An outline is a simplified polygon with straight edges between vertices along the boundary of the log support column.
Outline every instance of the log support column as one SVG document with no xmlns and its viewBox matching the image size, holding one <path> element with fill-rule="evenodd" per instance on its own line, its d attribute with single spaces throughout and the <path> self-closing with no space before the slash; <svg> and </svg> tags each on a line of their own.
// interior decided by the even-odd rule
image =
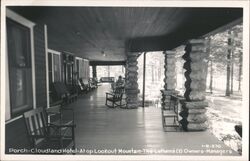
<svg viewBox="0 0 250 161">
<path fill-rule="evenodd" d="M 185 83 L 185 87 L 186 89 L 184 95 L 185 101 L 181 102 L 182 106 L 180 114 L 182 118 L 180 122 L 184 130 L 189 131 L 201 131 L 207 129 L 207 124 L 206 122 L 207 118 L 205 114 L 208 104 L 205 100 L 206 80 L 207 69 L 206 54 L 206 41 L 203 39 L 196 39 L 194 40 L 190 40 L 186 46 L 185 51 L 183 58 L 185 61 L 184 65 L 186 82 Z"/>
<path fill-rule="evenodd" d="M 138 63 L 137 59 L 139 55 L 139 53 L 128 53 L 127 55 L 126 70 L 126 74 L 125 72 L 126 78 L 125 88 L 126 98 L 126 108 L 131 109 L 138 108 L 140 104 L 139 105 L 138 93 L 139 95 L 138 82 L 138 69 L 137 65 Z"/>
<path fill-rule="evenodd" d="M 164 88 L 165 89 L 161 90 L 162 96 L 162 107 L 166 107 L 166 109 L 168 105 L 169 107 L 170 99 L 170 95 L 175 94 L 177 94 L 177 91 L 175 90 L 176 86 L 176 60 L 175 56 L 176 52 L 174 51 L 166 51 L 164 52 L 165 56 L 164 75 L 165 75 L 164 82 Z"/>
</svg>

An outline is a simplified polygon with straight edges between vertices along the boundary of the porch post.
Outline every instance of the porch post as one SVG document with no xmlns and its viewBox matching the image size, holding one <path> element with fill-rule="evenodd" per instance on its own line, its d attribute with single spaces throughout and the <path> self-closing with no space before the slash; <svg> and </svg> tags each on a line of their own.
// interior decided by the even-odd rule
<svg viewBox="0 0 250 161">
<path fill-rule="evenodd" d="M 164 70 L 165 68 L 164 75 L 165 75 L 164 82 L 164 88 L 165 89 L 161 90 L 162 96 L 162 106 L 165 107 L 169 106 L 170 100 L 170 95 L 179 93 L 175 90 L 176 86 L 176 60 L 175 56 L 176 52 L 174 51 L 166 51 L 163 53 L 165 56 L 165 61 Z"/>
<path fill-rule="evenodd" d="M 193 39 L 188 42 L 185 48 L 185 53 L 182 58 L 186 61 L 183 68 L 186 69 L 185 76 L 186 79 L 185 86 L 186 89 L 184 95 L 185 101 L 181 102 L 182 106 L 182 110 L 179 115 L 182 116 L 182 120 L 180 122 L 184 130 L 191 131 L 199 131 L 206 130 L 207 126 L 206 121 L 207 119 L 205 114 L 206 110 L 205 108 L 208 106 L 208 102 L 205 101 L 206 79 L 207 68 L 206 55 L 207 57 L 206 50 L 206 39 Z"/>
<path fill-rule="evenodd" d="M 93 65 L 92 68 L 92 77 L 95 78 L 97 77 L 96 65 Z"/>
<path fill-rule="evenodd" d="M 137 63 L 138 65 L 137 59 L 139 55 L 139 53 L 129 53 L 127 54 L 126 71 L 126 82 L 125 86 L 126 100 L 126 108 L 130 109 L 137 108 L 139 105 L 138 95 L 139 91 L 138 86 L 137 80 L 138 82 L 138 70 Z"/>
</svg>

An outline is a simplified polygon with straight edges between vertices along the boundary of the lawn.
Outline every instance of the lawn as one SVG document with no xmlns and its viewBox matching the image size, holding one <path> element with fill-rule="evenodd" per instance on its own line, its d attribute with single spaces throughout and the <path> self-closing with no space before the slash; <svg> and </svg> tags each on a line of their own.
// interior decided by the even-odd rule
<svg viewBox="0 0 250 161">
<path fill-rule="evenodd" d="M 241 155 L 242 147 L 242 143 L 241 138 L 236 131 L 235 132 L 234 126 L 242 123 L 242 117 L 241 119 L 242 113 L 242 98 L 240 93 L 236 93 L 230 96 L 231 97 L 226 97 L 221 93 L 215 93 L 211 94 L 207 94 L 207 100 L 209 103 L 209 107 L 207 108 L 207 112 L 209 127 L 209 131 L 215 135 L 219 140 L 223 141 L 226 145 L 230 147 L 234 150 L 239 152 Z"/>
</svg>

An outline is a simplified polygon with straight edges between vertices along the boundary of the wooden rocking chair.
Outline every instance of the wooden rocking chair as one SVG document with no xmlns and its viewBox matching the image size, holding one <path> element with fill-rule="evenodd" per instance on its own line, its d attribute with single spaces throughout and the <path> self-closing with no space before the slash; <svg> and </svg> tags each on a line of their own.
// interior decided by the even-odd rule
<svg viewBox="0 0 250 161">
<path fill-rule="evenodd" d="M 67 87 L 63 82 L 54 82 L 52 85 L 54 92 L 55 90 L 56 97 L 60 100 L 62 100 L 64 104 L 70 103 L 76 100 L 77 100 L 77 95 L 78 97 L 77 93 L 70 93 L 70 92 Z"/>
<path fill-rule="evenodd" d="M 61 154 L 71 152 L 73 153 L 73 151 L 65 151 L 68 150 L 74 150 L 75 148 L 75 140 L 74 131 L 75 125 L 73 124 L 56 124 L 48 123 L 47 119 L 47 115 L 44 109 L 42 108 L 36 108 L 36 109 L 26 112 L 23 115 L 28 133 L 28 135 L 30 142 L 32 146 L 35 150 L 30 152 L 32 153 L 39 154 Z"/>
<path fill-rule="evenodd" d="M 122 101 L 122 99 L 124 91 L 124 87 L 118 87 L 113 91 L 115 92 L 110 93 L 106 93 L 106 101 L 105 105 L 109 107 L 115 108 L 116 107 L 121 107 L 123 106 Z M 111 106 L 110 104 L 111 102 Z"/>
</svg>

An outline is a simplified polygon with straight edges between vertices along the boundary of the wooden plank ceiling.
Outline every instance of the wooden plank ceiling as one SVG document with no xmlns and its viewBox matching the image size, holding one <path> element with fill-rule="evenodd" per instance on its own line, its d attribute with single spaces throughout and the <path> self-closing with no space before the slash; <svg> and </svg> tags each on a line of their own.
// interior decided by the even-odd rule
<svg viewBox="0 0 250 161">
<path fill-rule="evenodd" d="M 26 6 L 21 7 L 13 6 L 8 8 L 37 23 L 43 24 L 47 24 L 48 28 L 48 44 L 49 48 L 61 51 L 67 51 L 90 60 L 97 61 L 124 61 L 126 58 L 126 52 L 131 51 L 141 52 L 146 51 L 162 51 L 172 49 L 180 45 L 190 38 L 196 38 L 205 34 L 242 16 L 242 9 L 238 8 L 193 8 L 141 7 L 42 7 Z"/>
</svg>

